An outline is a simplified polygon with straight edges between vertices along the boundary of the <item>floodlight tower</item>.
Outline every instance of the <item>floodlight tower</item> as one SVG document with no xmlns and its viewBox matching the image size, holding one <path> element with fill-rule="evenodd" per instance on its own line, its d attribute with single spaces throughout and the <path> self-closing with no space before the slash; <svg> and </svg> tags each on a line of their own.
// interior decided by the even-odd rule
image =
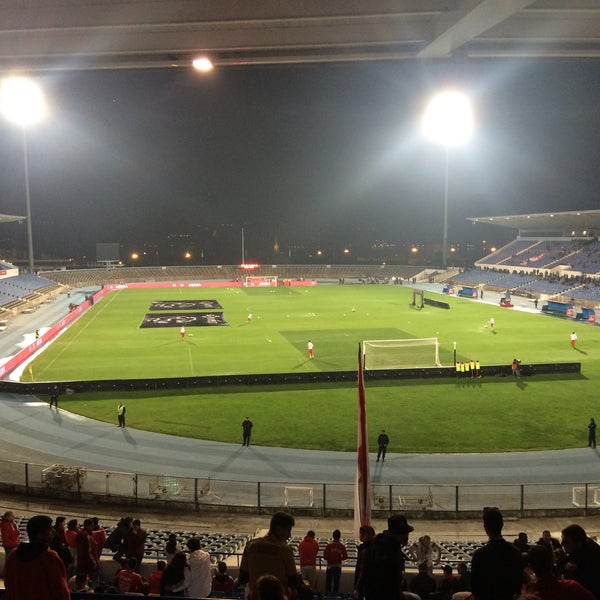
<svg viewBox="0 0 600 600">
<path fill-rule="evenodd" d="M 449 168 L 449 152 L 451 147 L 459 146 L 467 142 L 471 135 L 473 127 L 473 118 L 470 100 L 463 93 L 453 90 L 448 90 L 439 93 L 432 97 L 427 106 L 423 118 L 423 132 L 428 139 L 444 146 L 445 150 L 444 216 L 443 227 L 442 258 L 442 265 L 445 270 L 447 266 L 447 240 L 448 218 Z"/>
<path fill-rule="evenodd" d="M 41 121 L 46 114 L 46 104 L 42 90 L 34 81 L 26 77 L 12 76 L 1 81 L 0 88 L 0 111 L 5 118 L 21 127 L 22 135 L 24 170 L 28 250 L 29 268 L 30 272 L 34 273 L 34 260 L 32 230 L 30 189 L 27 140 L 27 128 Z"/>
</svg>

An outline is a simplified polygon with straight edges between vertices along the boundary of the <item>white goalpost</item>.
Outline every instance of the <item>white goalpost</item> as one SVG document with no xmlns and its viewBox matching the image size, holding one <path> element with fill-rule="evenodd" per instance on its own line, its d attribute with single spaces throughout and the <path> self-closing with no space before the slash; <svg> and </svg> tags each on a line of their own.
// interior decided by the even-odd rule
<svg viewBox="0 0 600 600">
<path fill-rule="evenodd" d="M 244 282 L 244 287 L 277 287 L 278 283 L 278 276 L 246 276 Z"/>
<path fill-rule="evenodd" d="M 438 338 L 415 338 L 411 339 L 379 340 L 366 340 L 362 342 L 364 369 L 369 370 L 398 369 L 442 366 L 439 359 L 439 345 Z"/>
</svg>

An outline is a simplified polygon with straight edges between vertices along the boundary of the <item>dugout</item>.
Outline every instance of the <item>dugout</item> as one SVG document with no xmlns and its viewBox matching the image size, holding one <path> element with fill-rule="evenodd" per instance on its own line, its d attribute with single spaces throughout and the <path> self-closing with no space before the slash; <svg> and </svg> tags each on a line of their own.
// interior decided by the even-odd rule
<svg viewBox="0 0 600 600">
<path fill-rule="evenodd" d="M 463 286 L 463 287 L 459 289 L 457 294 L 459 297 L 478 298 L 478 292 L 477 288 L 467 286 Z"/>
<path fill-rule="evenodd" d="M 573 318 L 574 314 L 574 308 L 572 304 L 554 301 L 549 300 L 541 309 L 543 313 L 546 313 L 554 316 L 558 316 L 566 318 Z"/>
<path fill-rule="evenodd" d="M 581 308 L 581 312 L 577 313 L 575 319 L 578 320 L 585 321 L 591 323 L 595 323 L 595 310 L 590 308 Z"/>
</svg>

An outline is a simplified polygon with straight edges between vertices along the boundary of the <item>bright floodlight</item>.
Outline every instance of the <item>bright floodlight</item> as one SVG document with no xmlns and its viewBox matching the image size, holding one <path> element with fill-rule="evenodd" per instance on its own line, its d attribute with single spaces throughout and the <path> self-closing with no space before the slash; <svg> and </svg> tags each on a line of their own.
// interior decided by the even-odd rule
<svg viewBox="0 0 600 600">
<path fill-rule="evenodd" d="M 0 86 L 0 109 L 4 117 L 10 121 L 24 127 L 35 124 L 44 118 L 47 109 L 43 93 L 40 87 L 33 81 L 25 77 L 15 77 L 4 78 Z"/>
<path fill-rule="evenodd" d="M 462 93 L 450 90 L 439 93 L 432 98 L 426 108 L 423 120 L 423 131 L 428 138 L 447 147 L 461 145 L 469 139 L 473 128 L 473 118 L 471 104 L 468 98 Z"/>
<path fill-rule="evenodd" d="M 194 59 L 192 63 L 193 67 L 197 70 L 201 72 L 210 72 L 213 68 L 213 63 L 209 58 L 205 57 L 199 57 Z"/>
</svg>

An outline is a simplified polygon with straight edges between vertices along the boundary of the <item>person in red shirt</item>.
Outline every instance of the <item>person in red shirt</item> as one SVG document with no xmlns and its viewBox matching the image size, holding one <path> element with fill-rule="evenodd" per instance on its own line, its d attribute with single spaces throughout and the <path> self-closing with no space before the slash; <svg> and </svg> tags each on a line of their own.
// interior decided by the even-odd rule
<svg viewBox="0 0 600 600">
<path fill-rule="evenodd" d="M 121 594 L 130 593 L 143 593 L 145 587 L 145 583 L 141 576 L 136 572 L 137 564 L 137 558 L 132 557 L 127 560 L 127 568 L 119 570 L 116 576 L 115 581 L 116 586 Z"/>
<path fill-rule="evenodd" d="M 95 543 L 93 537 L 93 520 L 90 518 L 86 518 L 81 529 L 77 533 L 76 539 L 77 559 L 76 574 L 85 574 L 94 581 L 97 579 L 99 566 L 96 551 Z"/>
<path fill-rule="evenodd" d="M 92 517 L 93 526 L 92 531 L 92 535 L 94 542 L 94 549 L 97 561 L 100 562 L 101 555 L 104 547 L 107 540 L 107 536 L 105 530 L 99 523 L 98 517 Z"/>
<path fill-rule="evenodd" d="M 594 594 L 576 581 L 569 579 L 561 580 L 557 578 L 553 571 L 553 554 L 545 547 L 540 545 L 531 547 L 527 556 L 527 563 L 535 575 L 535 582 L 526 585 L 526 589 L 528 593 L 532 593 L 546 600 L 590 600 L 595 599 Z"/>
<path fill-rule="evenodd" d="M 49 548 L 54 534 L 51 517 L 43 515 L 38 515 L 30 518 L 27 524 L 29 543 L 21 543 L 15 551 L 10 554 L 7 561 L 5 579 L 5 600 L 70 600 L 70 593 L 68 589 L 64 564 L 55 551 Z"/>
<path fill-rule="evenodd" d="M 319 544 L 315 537 L 315 531 L 309 530 L 306 535 L 300 543 L 298 548 L 301 572 L 302 577 L 310 586 L 314 590 L 316 587 L 317 572 L 316 568 L 317 562 L 317 555 L 319 551 Z"/>
<path fill-rule="evenodd" d="M 227 566 L 225 562 L 219 561 L 217 564 L 217 573 L 212 578 L 212 591 L 225 593 L 227 595 L 233 592 L 235 585 L 235 581 L 227 572 Z"/>
<path fill-rule="evenodd" d="M 13 511 L 6 511 L 0 521 L 0 532 L 2 539 L 2 545 L 4 549 L 6 560 L 12 551 L 16 549 L 19 544 L 19 532 L 18 528 L 14 522 L 15 516 Z"/>
<path fill-rule="evenodd" d="M 148 580 L 148 587 L 149 585 L 148 593 L 153 594 L 160 595 L 161 591 L 161 586 L 162 576 L 164 571 L 166 567 L 166 561 L 162 560 L 157 561 L 157 566 L 156 570 L 151 573 Z"/>
<path fill-rule="evenodd" d="M 65 539 L 68 546 L 69 551 L 71 555 L 71 563 L 69 567 L 69 573 L 74 575 L 77 559 L 77 547 L 76 540 L 79 527 L 77 519 L 72 519 L 67 522 L 67 527 L 65 530 Z"/>
<path fill-rule="evenodd" d="M 325 594 L 339 594 L 339 589 L 342 566 L 343 561 L 347 559 L 347 552 L 345 546 L 340 542 L 341 532 L 337 529 L 332 533 L 333 539 L 326 547 L 323 555 L 327 563 L 326 576 L 326 585 Z"/>
</svg>

